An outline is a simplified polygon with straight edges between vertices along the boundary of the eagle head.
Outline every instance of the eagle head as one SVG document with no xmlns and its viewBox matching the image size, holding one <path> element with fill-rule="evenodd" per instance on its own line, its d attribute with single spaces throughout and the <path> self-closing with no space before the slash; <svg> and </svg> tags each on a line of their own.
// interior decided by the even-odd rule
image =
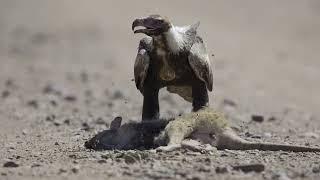
<svg viewBox="0 0 320 180">
<path fill-rule="evenodd" d="M 172 25 L 167 18 L 165 18 L 159 15 L 150 15 L 150 16 L 143 18 L 136 19 L 134 20 L 132 25 L 132 29 L 134 32 L 135 33 L 143 33 L 149 36 L 157 36 L 162 34 L 168 31 L 172 26 Z M 143 28 L 136 29 L 136 27 L 141 27 Z"/>
</svg>

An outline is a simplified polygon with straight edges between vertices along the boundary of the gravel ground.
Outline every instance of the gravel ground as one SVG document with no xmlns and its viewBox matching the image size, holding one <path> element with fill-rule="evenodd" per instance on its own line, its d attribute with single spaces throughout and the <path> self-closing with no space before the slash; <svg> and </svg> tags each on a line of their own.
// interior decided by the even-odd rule
<svg viewBox="0 0 320 180">
<path fill-rule="evenodd" d="M 207 43 L 214 67 L 214 92 L 210 94 L 211 106 L 225 113 L 240 136 L 251 141 L 261 141 L 316 146 L 320 146 L 320 98 L 319 94 L 320 60 L 320 3 L 316 0 L 301 1 L 295 0 L 257 2 L 253 1 L 205 1 L 201 3 L 192 1 L 176 2 L 164 1 L 152 3 L 148 1 L 118 2 L 98 1 L 49 1 L 31 0 L 24 2 L 16 0 L 5 0 L 0 2 L 0 173 L 0 179 L 205 179 L 320 179 L 320 153 L 301 153 L 246 151 L 233 151 L 229 150 L 200 153 L 183 150 L 167 153 L 148 151 L 91 151 L 84 148 L 84 142 L 98 132 L 109 127 L 110 122 L 117 116 L 121 116 L 125 122 L 130 120 L 139 121 L 141 113 L 142 97 L 136 89 L 133 80 L 133 65 L 139 37 L 134 37 L 130 27 L 134 18 L 154 13 L 166 15 L 179 25 L 188 24 L 201 20 L 200 33 Z M 182 113 L 190 112 L 192 106 L 180 98 L 163 90 L 160 97 L 162 117 L 172 117 Z"/>
</svg>

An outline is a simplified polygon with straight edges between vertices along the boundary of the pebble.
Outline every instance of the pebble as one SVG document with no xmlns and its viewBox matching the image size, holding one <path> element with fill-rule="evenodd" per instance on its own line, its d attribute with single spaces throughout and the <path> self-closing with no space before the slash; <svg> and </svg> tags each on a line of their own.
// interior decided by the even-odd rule
<svg viewBox="0 0 320 180">
<path fill-rule="evenodd" d="M 226 167 L 216 167 L 215 172 L 218 174 L 222 174 L 230 172 L 228 171 L 230 170 Z"/>
<path fill-rule="evenodd" d="M 18 167 L 20 166 L 16 163 L 12 161 L 9 161 L 5 163 L 4 162 L 3 167 L 9 168 L 13 168 Z"/>
<path fill-rule="evenodd" d="M 77 173 L 80 171 L 80 167 L 78 166 L 74 166 L 71 170 L 72 172 L 76 174 Z"/>
<path fill-rule="evenodd" d="M 55 121 L 52 123 L 56 126 L 60 126 L 61 124 L 61 122 Z"/>
<path fill-rule="evenodd" d="M 56 117 L 56 116 L 52 114 L 53 115 L 49 115 L 46 117 L 46 121 L 54 121 Z"/>
<path fill-rule="evenodd" d="M 77 99 L 77 97 L 73 95 L 67 95 L 64 97 L 64 101 L 65 100 L 69 102 L 75 102 Z"/>
<path fill-rule="evenodd" d="M 264 121 L 264 116 L 260 115 L 252 115 L 251 117 L 252 121 L 259 122 L 260 123 Z"/>
<path fill-rule="evenodd" d="M 70 119 L 65 119 L 63 123 L 67 125 L 70 125 Z"/>
<path fill-rule="evenodd" d="M 104 119 L 100 117 L 96 119 L 98 120 L 95 121 L 96 124 L 102 125 L 106 124 Z"/>
<path fill-rule="evenodd" d="M 124 98 L 124 94 L 119 90 L 116 90 L 113 95 L 113 99 L 120 99 Z"/>
<path fill-rule="evenodd" d="M 63 93 L 52 85 L 50 84 L 49 84 L 47 85 L 43 88 L 43 93 L 45 94 L 49 94 L 60 95 Z"/>
<path fill-rule="evenodd" d="M 105 159 L 101 159 L 97 161 L 99 162 L 97 163 L 102 164 L 107 163 L 107 162 Z"/>
<path fill-rule="evenodd" d="M 40 167 L 41 165 L 42 164 L 35 163 L 31 165 L 31 168 Z"/>
<path fill-rule="evenodd" d="M 274 116 L 272 116 L 268 118 L 268 121 L 274 121 L 278 119 Z"/>
<path fill-rule="evenodd" d="M 131 153 L 133 154 L 129 153 L 131 154 L 124 154 L 124 156 L 122 157 L 125 161 L 125 163 L 130 164 L 137 163 L 135 162 L 140 162 L 141 160 L 141 156 L 139 154 L 135 154 Z"/>
<path fill-rule="evenodd" d="M 50 104 L 54 107 L 55 107 L 59 104 L 54 100 L 50 100 Z"/>
<path fill-rule="evenodd" d="M 39 105 L 37 101 L 35 100 L 31 100 L 27 102 L 27 105 L 36 109 L 40 106 Z"/>
<path fill-rule="evenodd" d="M 320 173 L 320 166 L 316 166 L 312 168 L 312 172 L 315 173 Z"/>
<path fill-rule="evenodd" d="M 82 130 L 89 131 L 93 128 L 92 127 L 91 128 L 87 122 L 83 122 L 85 123 L 82 123 L 82 128 L 83 126 Z"/>
<path fill-rule="evenodd" d="M 224 99 L 223 101 L 223 105 L 231 106 L 234 107 L 238 105 L 233 101 L 234 100 L 229 99 Z"/>
<path fill-rule="evenodd" d="M 240 170 L 245 173 L 252 172 L 257 172 L 257 173 L 261 172 L 265 170 L 265 165 L 261 164 L 250 164 L 246 165 L 241 165 L 233 166 L 233 169 L 236 170 Z"/>
<path fill-rule="evenodd" d="M 23 131 L 22 129 L 22 134 L 25 135 L 29 134 L 28 133 L 28 132 L 25 128 Z"/>
<path fill-rule="evenodd" d="M 62 168 L 60 168 L 58 174 L 66 173 L 68 171 L 66 169 Z"/>
</svg>

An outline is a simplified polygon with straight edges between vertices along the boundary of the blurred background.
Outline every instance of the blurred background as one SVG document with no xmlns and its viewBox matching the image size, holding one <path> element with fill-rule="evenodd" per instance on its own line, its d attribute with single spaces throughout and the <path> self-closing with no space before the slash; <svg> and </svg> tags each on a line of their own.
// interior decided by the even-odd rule
<svg viewBox="0 0 320 180">
<path fill-rule="evenodd" d="M 82 88 L 78 82 L 71 79 L 79 75 L 83 78 L 89 77 L 90 82 L 86 86 L 92 90 L 99 99 L 105 91 L 121 91 L 128 97 L 123 106 L 127 106 L 127 101 L 131 101 L 136 107 L 130 114 L 126 111 L 120 113 L 139 116 L 142 103 L 142 97 L 135 87 L 132 81 L 133 75 L 133 65 L 139 40 L 143 35 L 134 36 L 131 30 L 131 23 L 135 18 L 152 14 L 159 14 L 169 17 L 175 25 L 188 25 L 197 21 L 201 22 L 199 33 L 204 39 L 207 45 L 209 53 L 214 55 L 211 60 L 214 67 L 214 91 L 211 95 L 211 104 L 215 106 L 226 97 L 253 111 L 264 112 L 273 112 L 286 107 L 298 107 L 310 112 L 319 114 L 320 100 L 319 92 L 320 88 L 319 80 L 320 74 L 320 2 L 316 0 L 306 0 L 260 1 L 248 0 L 238 1 L 234 0 L 214 1 L 173 1 L 165 0 L 157 1 L 137 0 L 133 1 L 83 0 L 57 0 L 53 1 L 43 0 L 1 0 L 0 5 L 0 86 L 3 90 L 5 82 L 13 78 L 19 85 L 24 95 L 33 94 L 40 89 L 47 83 L 52 83 L 66 90 L 76 94 Z M 173 95 L 168 95 L 163 91 L 162 96 L 172 96 L 177 102 L 177 109 L 183 110 L 187 105 L 180 98 Z"/>
<path fill-rule="evenodd" d="M 120 116 L 125 122 L 129 120 L 140 121 L 143 97 L 136 88 L 133 79 L 133 67 L 139 41 L 144 35 L 134 35 L 131 29 L 131 24 L 135 18 L 155 14 L 166 16 L 177 26 L 190 25 L 200 20 L 199 33 L 205 41 L 214 69 L 214 89 L 210 96 L 211 105 L 226 114 L 228 120 L 240 136 L 253 141 L 287 143 L 311 146 L 320 144 L 320 58 L 320 0 L 270 0 L 266 1 L 246 0 L 205 0 L 201 1 L 187 0 L 180 1 L 164 0 L 157 1 L 145 0 L 126 1 L 92 0 L 0 0 L 0 178 L 15 179 L 42 179 L 46 177 L 62 177 L 66 179 L 105 179 L 109 177 L 116 179 L 133 178 L 174 178 L 179 177 L 176 172 L 183 172 L 180 178 L 199 179 L 209 177 L 217 177 L 223 179 L 240 176 L 244 179 L 297 179 L 319 176 L 319 154 L 303 154 L 252 152 L 239 152 L 220 151 L 215 155 L 189 155 L 184 153 L 158 154 L 133 165 L 126 165 L 121 161 L 111 159 L 102 152 L 88 151 L 83 148 L 83 143 L 99 131 L 107 129 L 114 118 Z M 192 105 L 163 89 L 160 93 L 161 117 L 175 116 L 182 113 L 190 112 Z M 266 163 L 266 171 L 260 174 L 255 173 L 217 172 L 217 167 L 224 167 L 253 162 Z M 15 168 L 5 168 L 6 161 L 14 161 L 8 164 Z M 258 121 L 254 119 L 252 115 L 257 115 Z"/>
</svg>

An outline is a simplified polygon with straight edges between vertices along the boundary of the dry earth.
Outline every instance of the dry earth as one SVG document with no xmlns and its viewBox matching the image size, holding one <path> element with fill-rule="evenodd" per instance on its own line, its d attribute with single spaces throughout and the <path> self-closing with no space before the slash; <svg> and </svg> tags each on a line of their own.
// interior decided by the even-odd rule
<svg viewBox="0 0 320 180">
<path fill-rule="evenodd" d="M 320 145 L 320 87 L 319 83 L 320 71 L 320 2 L 316 0 L 251 1 L 173 1 L 166 0 L 154 2 L 146 1 L 94 1 L 74 0 L 66 1 L 30 0 L 26 1 L 10 0 L 1 0 L 0 5 L 0 179 L 252 179 L 320 179 L 320 153 L 261 152 L 257 151 L 216 151 L 209 153 L 196 153 L 183 150 L 166 154 L 147 151 L 112 152 L 106 151 L 97 152 L 87 150 L 83 147 L 84 141 L 106 128 L 113 118 L 120 116 L 125 120 L 139 120 L 141 112 L 142 98 L 132 82 L 134 59 L 139 38 L 134 36 L 130 28 L 132 20 L 136 17 L 157 13 L 168 16 L 178 25 L 190 24 L 200 19 L 200 33 L 206 41 L 210 54 L 214 54 L 212 61 L 214 68 L 214 91 L 211 95 L 211 105 L 227 114 L 234 127 L 243 138 L 255 141 L 279 142 L 306 145 Z M 189 112 L 191 106 L 178 97 L 169 94 L 164 89 L 161 93 L 161 115 L 167 117 Z M 233 166 L 253 164 L 263 164 L 266 169 L 262 172 L 245 172 L 232 169 Z M 263 115 L 263 122 L 251 121 L 251 115 Z"/>
</svg>

